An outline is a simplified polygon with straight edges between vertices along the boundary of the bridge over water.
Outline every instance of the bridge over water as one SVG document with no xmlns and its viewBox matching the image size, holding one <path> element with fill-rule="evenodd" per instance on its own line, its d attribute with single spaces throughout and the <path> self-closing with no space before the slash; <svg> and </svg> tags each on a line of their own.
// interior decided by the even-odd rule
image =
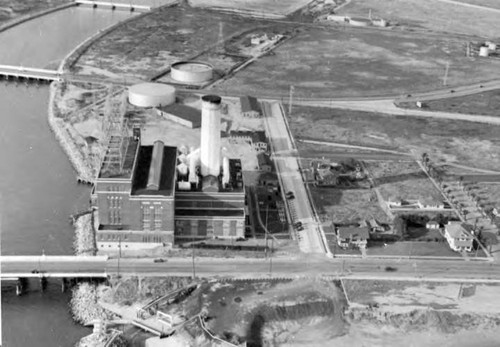
<svg viewBox="0 0 500 347">
<path fill-rule="evenodd" d="M 40 256 L 4 256 L 0 257 L 1 267 L 0 279 L 4 280 L 8 279 L 29 278 L 53 277 L 64 278 L 107 278 L 106 268 L 108 257 L 104 256 L 48 256 L 42 255 Z"/>
<path fill-rule="evenodd" d="M 11 78 L 20 79 L 32 80 L 45 81 L 62 81 L 62 76 L 59 71 L 27 67 L 18 66 L 0 65 L 0 75 L 7 79 Z"/>
</svg>

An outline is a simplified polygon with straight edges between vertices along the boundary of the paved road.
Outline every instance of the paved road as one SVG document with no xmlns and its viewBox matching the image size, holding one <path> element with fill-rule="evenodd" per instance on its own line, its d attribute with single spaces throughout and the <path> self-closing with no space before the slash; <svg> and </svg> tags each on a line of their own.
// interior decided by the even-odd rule
<svg viewBox="0 0 500 347">
<path fill-rule="evenodd" d="M 348 259 L 328 259 L 323 256 L 308 255 L 297 258 L 272 258 L 272 270 L 270 260 L 259 259 L 195 258 L 195 266 L 196 276 L 227 276 L 246 277 L 267 276 L 271 271 L 273 275 L 289 277 L 294 276 L 306 276 L 351 274 L 359 278 L 384 277 L 398 278 L 403 277 L 442 279 L 463 279 L 500 280 L 500 262 L 480 261 L 465 261 L 460 258 L 456 260 L 430 260 L 401 258 L 401 259 L 358 258 Z M 191 258 L 171 258 L 163 263 L 156 263 L 151 259 L 110 259 L 103 264 L 101 262 L 71 263 L 64 265 L 54 262 L 48 262 L 44 264 L 42 270 L 52 272 L 70 271 L 75 272 L 99 272 L 103 270 L 103 265 L 107 274 L 131 274 L 153 276 L 171 276 L 180 275 L 187 276 L 192 275 L 193 265 Z M 2 276 L 7 276 L 11 273 L 17 273 L 21 270 L 30 271 L 38 266 L 31 260 L 7 263 L 2 262 Z M 396 270 L 391 272 L 386 270 L 388 266 Z"/>
<path fill-rule="evenodd" d="M 292 192 L 295 198 L 290 199 L 285 199 L 292 222 L 292 224 L 300 221 L 305 229 L 296 233 L 301 251 L 308 253 L 326 253 L 328 252 L 322 239 L 320 227 L 316 221 L 302 177 L 297 160 L 297 152 L 287 128 L 280 104 L 276 102 L 264 102 L 263 107 L 265 115 L 266 130 L 270 139 L 274 157 L 274 161 L 278 175 L 281 179 L 283 193 Z"/>
</svg>

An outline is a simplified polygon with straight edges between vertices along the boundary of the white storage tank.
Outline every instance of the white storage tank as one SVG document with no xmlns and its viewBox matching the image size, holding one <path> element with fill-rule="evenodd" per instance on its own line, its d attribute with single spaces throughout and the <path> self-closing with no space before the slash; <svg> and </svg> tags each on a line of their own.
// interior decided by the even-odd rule
<svg viewBox="0 0 500 347">
<path fill-rule="evenodd" d="M 479 56 L 484 57 L 488 57 L 489 55 L 489 48 L 484 46 L 481 46 L 479 52 Z"/>
<path fill-rule="evenodd" d="M 188 84 L 193 84 L 202 83 L 210 81 L 213 77 L 213 72 L 214 68 L 209 64 L 201 62 L 191 61 L 180 61 L 182 62 L 177 62 L 171 65 L 171 73 L 170 77 L 174 80 L 180 82 Z"/>
<path fill-rule="evenodd" d="M 128 99 L 129 103 L 135 106 L 142 107 L 157 107 L 170 105 L 174 103 L 176 99 L 175 94 L 175 88 L 169 85 L 157 83 L 143 83 L 134 85 L 129 88 Z"/>
</svg>

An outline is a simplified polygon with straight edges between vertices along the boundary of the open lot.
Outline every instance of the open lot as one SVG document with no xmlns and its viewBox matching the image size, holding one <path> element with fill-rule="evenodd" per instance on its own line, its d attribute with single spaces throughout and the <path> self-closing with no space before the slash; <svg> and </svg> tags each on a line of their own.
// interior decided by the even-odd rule
<svg viewBox="0 0 500 347">
<path fill-rule="evenodd" d="M 61 5 L 68 2 L 65 0 L 25 0 L 21 1 L 15 0 L 0 0 L 0 24 L 27 14 L 33 13 Z"/>
<path fill-rule="evenodd" d="M 453 120 L 443 120 L 427 118 L 417 118 L 390 116 L 368 112 L 296 106 L 289 120 L 291 130 L 296 139 L 305 138 L 376 147 L 382 146 L 395 148 L 401 151 L 413 153 L 416 159 L 421 157 L 422 153 L 427 152 L 435 163 L 447 162 L 484 169 L 500 170 L 500 143 L 499 139 L 500 127 L 491 125 Z"/>
<path fill-rule="evenodd" d="M 496 0 L 455 0 L 458 2 L 475 5 L 493 8 L 498 9 L 500 9 L 500 2 L 499 2 Z"/>
<path fill-rule="evenodd" d="M 268 16 L 271 14 L 278 15 L 282 17 L 295 11 L 308 4 L 311 0 L 297 0 L 281 1 L 271 0 L 273 1 L 265 0 L 254 0 L 250 1 L 244 0 L 190 0 L 189 2 L 192 7 L 225 8 L 238 11 L 239 10 L 246 12 L 252 12 L 257 16 Z"/>
<path fill-rule="evenodd" d="M 192 59 L 209 50 L 215 48 L 219 41 L 219 35 L 222 30 L 223 40 L 269 22 L 243 18 L 205 9 L 196 9 L 185 6 L 176 6 L 161 9 L 143 16 L 120 26 L 96 42 L 79 58 L 74 67 L 75 70 L 91 71 L 100 74 L 98 69 L 128 77 L 148 78 L 167 68 L 176 61 Z M 211 62 L 218 62 L 217 58 Z M 226 69 L 225 64 L 222 70 Z"/>
<path fill-rule="evenodd" d="M 447 98 L 438 100 L 422 101 L 426 104 L 421 110 L 434 112 L 439 111 L 469 114 L 487 115 L 500 117 L 500 111 L 498 108 L 498 104 L 500 104 L 500 90 L 495 90 L 482 93 L 452 98 Z M 398 103 L 399 107 L 414 109 L 417 109 L 416 103 L 406 102 Z"/>
<path fill-rule="evenodd" d="M 325 98 L 347 96 L 388 95 L 399 95 L 442 88 L 443 78 L 448 62 L 450 66 L 447 81 L 448 86 L 465 85 L 491 79 L 500 76 L 500 59 L 489 59 L 469 58 L 465 56 L 466 40 L 462 38 L 410 34 L 398 31 L 364 30 L 353 31 L 336 29 L 302 28 L 302 32 L 275 49 L 272 54 L 264 56 L 231 78 L 218 85 L 218 89 L 232 89 L 247 93 L 283 97 L 288 97 L 290 86 L 294 86 L 294 97 L 318 97 Z"/>
<path fill-rule="evenodd" d="M 435 187 L 426 175 L 415 161 L 389 161 L 367 162 L 367 169 L 383 197 L 385 201 L 399 202 L 402 200 L 418 200 L 425 205 L 437 205 L 443 201 L 443 197 L 439 190 Z"/>
<path fill-rule="evenodd" d="M 417 1 L 409 0 L 386 0 L 382 1 L 374 0 L 354 0 L 342 8 L 338 13 L 353 16 L 362 16 L 367 17 L 370 9 L 372 12 L 372 16 L 386 19 L 392 23 L 395 22 L 404 27 L 409 29 L 414 28 L 421 28 L 441 32 L 446 32 L 493 37 L 497 36 L 500 29 L 500 21 L 498 21 L 498 13 L 432 0 L 421 0 Z M 496 0 L 491 0 L 492 4 Z"/>
<path fill-rule="evenodd" d="M 319 188 L 310 185 L 313 201 L 318 213 L 328 215 L 334 223 L 350 223 L 362 220 L 366 220 L 374 218 L 381 223 L 387 223 L 391 220 L 382 209 L 379 204 L 376 195 L 372 190 L 366 189 L 349 189 Z"/>
<path fill-rule="evenodd" d="M 445 257 L 461 257 L 461 254 L 450 249 L 448 243 L 444 240 L 441 242 L 437 242 L 409 241 L 389 243 L 369 241 L 366 251 L 367 255 L 374 256 L 379 255 L 408 257 L 409 256 L 422 256 Z"/>
</svg>

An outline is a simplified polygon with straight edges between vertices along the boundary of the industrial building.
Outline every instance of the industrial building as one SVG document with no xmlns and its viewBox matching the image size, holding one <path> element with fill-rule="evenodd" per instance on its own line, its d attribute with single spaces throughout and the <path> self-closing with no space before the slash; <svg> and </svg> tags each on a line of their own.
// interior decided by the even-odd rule
<svg viewBox="0 0 500 347">
<path fill-rule="evenodd" d="M 244 117 L 255 118 L 257 118 L 262 116 L 262 110 L 260 105 L 258 101 L 255 97 L 249 96 L 242 96 L 241 98 L 240 96 L 241 112 Z"/>
<path fill-rule="evenodd" d="M 257 152 L 264 152 L 268 150 L 268 144 L 266 136 L 264 131 L 230 131 L 229 136 L 230 140 L 237 142 L 246 142 L 252 146 Z"/>
<path fill-rule="evenodd" d="M 92 195 L 93 204 L 98 210 L 98 220 L 97 241 L 98 249 L 143 249 L 161 246 L 171 246 L 177 241 L 211 238 L 244 238 L 244 225 L 246 212 L 244 188 L 241 163 L 239 159 L 221 158 L 220 135 L 220 111 L 221 97 L 213 95 L 202 97 L 202 112 L 201 147 L 189 153 L 184 147 L 180 153 L 176 147 L 167 147 L 160 141 L 156 141 L 153 146 L 142 146 L 139 129 L 134 129 L 134 137 L 127 138 L 126 147 L 120 160 L 107 165 L 103 164 Z"/>
<path fill-rule="evenodd" d="M 201 125 L 201 113 L 198 109 L 188 106 L 181 104 L 175 104 L 163 106 L 156 108 L 158 115 L 163 117 L 166 119 L 173 121 L 189 128 L 199 128 Z"/>
</svg>

